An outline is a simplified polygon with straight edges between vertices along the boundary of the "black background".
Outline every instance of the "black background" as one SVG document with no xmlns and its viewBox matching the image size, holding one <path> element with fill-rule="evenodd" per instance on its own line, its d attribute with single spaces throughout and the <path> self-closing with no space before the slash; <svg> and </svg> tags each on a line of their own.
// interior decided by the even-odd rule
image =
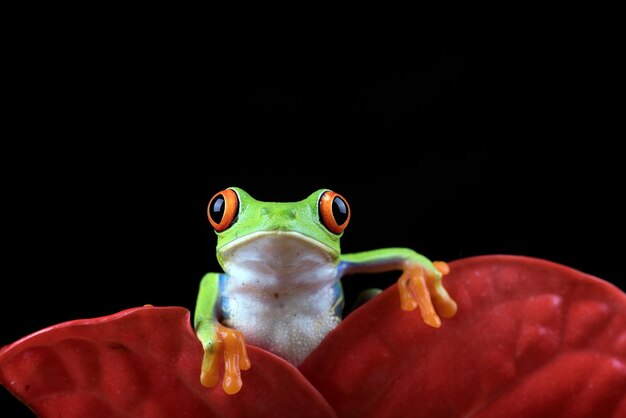
<svg viewBox="0 0 626 418">
<path fill-rule="evenodd" d="M 145 304 L 194 307 L 198 283 L 204 272 L 220 270 L 214 255 L 215 237 L 206 218 L 206 205 L 213 194 L 229 185 L 242 187 L 258 200 L 283 201 L 300 200 L 322 186 L 339 192 L 351 203 L 352 220 L 341 242 L 344 253 L 390 246 L 408 246 L 433 259 L 452 260 L 482 254 L 518 254 L 543 258 L 571 266 L 626 288 L 621 266 L 624 220 L 622 155 L 613 144 L 616 112 L 608 103 L 613 94 L 611 54 L 601 40 L 561 33 L 513 37 L 471 37 L 472 31 L 452 35 L 442 30 L 429 33 L 406 30 L 349 34 L 293 40 L 288 33 L 226 41 L 229 33 L 205 43 L 185 31 L 151 38 L 142 33 L 130 33 L 120 39 L 104 36 L 78 40 L 77 32 L 38 38 L 15 65 L 10 102 L 14 141 L 3 151 L 3 302 L 0 306 L 0 346 L 40 329 L 67 320 L 100 316 Z M 361 287 L 390 284 L 396 277 L 384 274 L 378 278 L 356 277 L 344 281 L 348 302 Z M 16 408 L 15 414 L 27 412 L 3 389 L 0 410 Z"/>
</svg>

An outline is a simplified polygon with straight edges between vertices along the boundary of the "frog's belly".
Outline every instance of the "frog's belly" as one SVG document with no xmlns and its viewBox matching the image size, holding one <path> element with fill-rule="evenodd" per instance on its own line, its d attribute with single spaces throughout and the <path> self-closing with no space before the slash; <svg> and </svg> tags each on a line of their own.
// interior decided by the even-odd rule
<svg viewBox="0 0 626 418">
<path fill-rule="evenodd" d="M 278 355 L 295 365 L 299 365 L 308 355 L 339 322 L 343 299 L 337 271 L 337 253 L 317 241 L 295 232 L 271 231 L 249 234 L 222 248 L 220 252 L 226 274 L 221 285 L 223 323 L 243 332 L 246 342 L 261 347 Z"/>
<path fill-rule="evenodd" d="M 316 348 L 328 333 L 338 325 L 341 320 L 339 314 L 343 300 L 339 285 L 325 287 L 311 294 L 303 295 L 292 295 L 281 293 L 280 291 L 265 293 L 260 298 L 258 293 L 238 292 L 223 295 L 224 324 L 243 332 L 246 343 L 258 346 L 278 355 L 297 366 Z"/>
</svg>

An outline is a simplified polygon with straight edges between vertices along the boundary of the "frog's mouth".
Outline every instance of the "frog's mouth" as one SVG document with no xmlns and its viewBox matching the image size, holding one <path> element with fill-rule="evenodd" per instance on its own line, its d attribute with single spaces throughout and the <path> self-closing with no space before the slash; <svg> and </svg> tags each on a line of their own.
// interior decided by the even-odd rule
<svg viewBox="0 0 626 418">
<path fill-rule="evenodd" d="M 291 231 L 259 231 L 239 238 L 218 249 L 218 257 L 227 273 L 244 270 L 250 274 L 255 272 L 262 275 L 279 276 L 298 276 L 300 272 L 332 268 L 338 264 L 339 253 L 330 247 L 300 233 Z"/>
</svg>

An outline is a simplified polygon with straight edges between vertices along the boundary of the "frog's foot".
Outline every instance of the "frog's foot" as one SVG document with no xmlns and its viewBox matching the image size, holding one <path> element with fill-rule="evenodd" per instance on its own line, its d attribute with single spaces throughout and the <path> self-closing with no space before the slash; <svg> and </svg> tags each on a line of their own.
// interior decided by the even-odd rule
<svg viewBox="0 0 626 418">
<path fill-rule="evenodd" d="M 227 394 L 235 394 L 242 388 L 241 370 L 247 370 L 252 366 L 247 355 L 243 334 L 240 332 L 224 326 L 218 323 L 215 328 L 216 339 L 212 344 L 205 348 L 201 374 L 201 384 L 207 387 L 212 387 L 216 385 L 219 380 L 219 373 L 220 369 L 219 364 L 223 355 L 224 367 L 224 376 L 222 385 L 224 390 Z"/>
<path fill-rule="evenodd" d="M 433 327 L 437 328 L 441 326 L 441 320 L 439 315 L 445 318 L 449 318 L 455 315 L 457 308 L 456 302 L 451 298 L 442 283 L 442 275 L 449 273 L 449 266 L 444 262 L 434 262 L 435 271 L 415 262 L 407 262 L 403 268 L 403 272 L 398 281 L 398 287 L 400 295 L 401 309 L 407 311 L 411 311 L 418 307 L 425 323 Z"/>
</svg>

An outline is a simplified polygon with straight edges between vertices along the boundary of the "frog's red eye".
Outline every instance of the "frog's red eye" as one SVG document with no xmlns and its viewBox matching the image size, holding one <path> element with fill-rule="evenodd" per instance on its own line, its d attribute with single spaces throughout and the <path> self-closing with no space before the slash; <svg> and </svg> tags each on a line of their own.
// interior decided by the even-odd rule
<svg viewBox="0 0 626 418">
<path fill-rule="evenodd" d="M 348 203 L 340 194 L 330 191 L 326 191 L 321 196 L 319 202 L 319 214 L 322 224 L 330 231 L 336 234 L 341 234 L 349 223 L 350 217 L 350 209 Z"/>
<path fill-rule="evenodd" d="M 237 217 L 239 209 L 239 200 L 236 192 L 231 189 L 226 189 L 213 196 L 208 206 L 208 217 L 211 224 L 216 231 L 219 232 L 223 231 L 230 227 L 235 221 Z"/>
</svg>

